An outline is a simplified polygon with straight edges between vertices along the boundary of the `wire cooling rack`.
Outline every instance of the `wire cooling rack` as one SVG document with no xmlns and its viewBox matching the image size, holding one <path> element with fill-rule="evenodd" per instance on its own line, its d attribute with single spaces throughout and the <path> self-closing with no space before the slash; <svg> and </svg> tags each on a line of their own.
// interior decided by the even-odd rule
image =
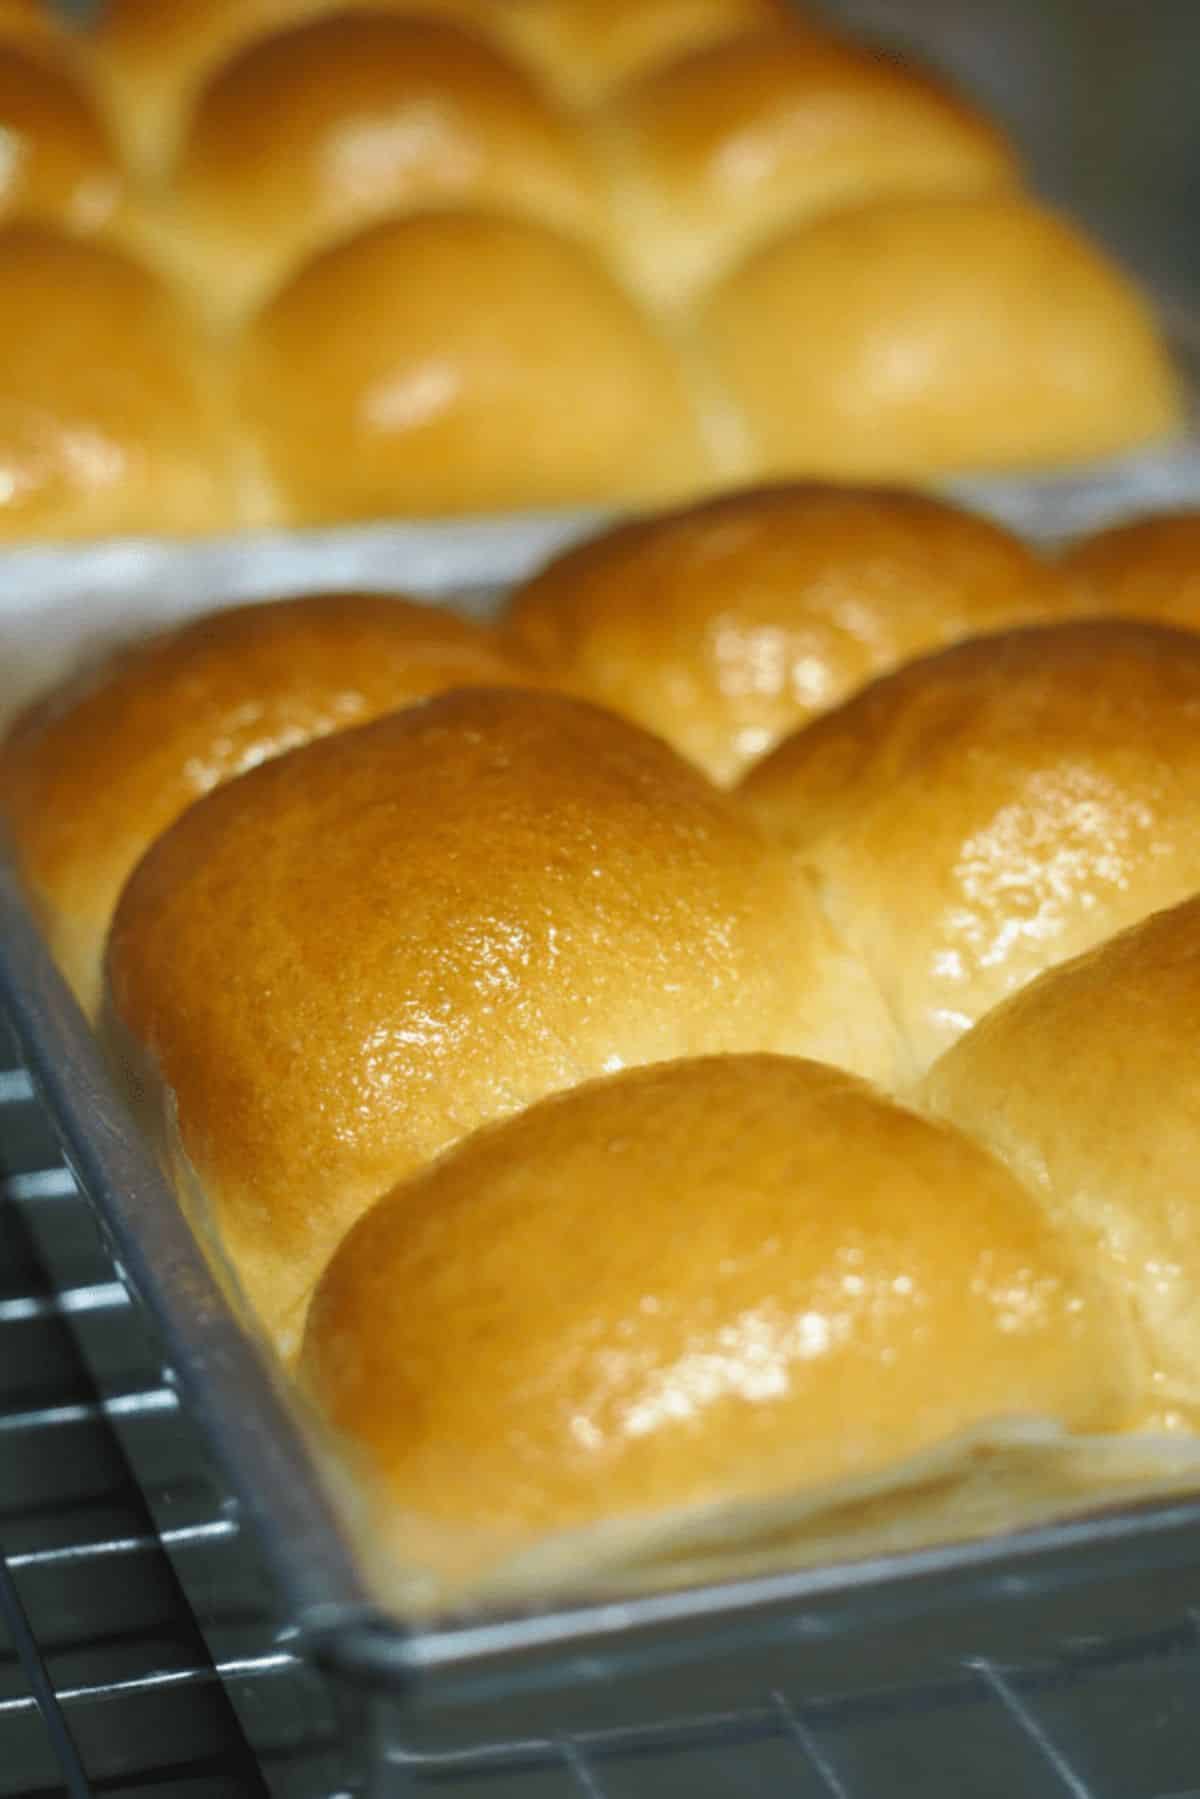
<svg viewBox="0 0 1200 1799">
<path fill-rule="evenodd" d="M 5 1033 L 0 1032 L 0 1795 L 71 1794 L 191 1795 L 193 1799 L 230 1799 L 274 1791 L 308 1797 L 339 1791 L 339 1757 L 326 1706 L 312 1705 L 308 1675 L 278 1641 L 268 1592 L 226 1500 L 208 1471 L 168 1378 L 157 1378 L 147 1339 L 66 1168 Z M 158 1463 L 161 1475 L 158 1519 L 130 1470 L 131 1449 L 140 1467 Z M 190 1591 L 205 1594 L 205 1631 L 220 1660 L 220 1674 L 181 1584 L 180 1570 Z M 113 1378 L 102 1400 L 88 1367 L 103 1367 Z"/>
<path fill-rule="evenodd" d="M 574 1671 L 555 1702 L 562 1729 L 544 1729 L 545 1707 L 512 1687 L 433 1709 L 386 1694 L 348 1709 L 290 1653 L 256 1556 L 205 1458 L 137 1310 L 128 1300 L 5 1035 L 0 1034 L 0 1799 L 55 1793 L 222 1799 L 269 1793 L 288 1799 L 329 1799 L 342 1793 L 475 1795 L 483 1799 L 877 1799 L 916 1793 L 935 1799 L 1200 1799 L 1200 1558 L 1140 1563 L 1126 1545 L 1098 1581 L 1051 1574 L 1034 1589 L 1000 1573 L 978 1587 L 967 1613 L 905 1620 L 903 1630 L 854 1608 L 813 1636 L 810 1619 L 784 1620 L 774 1637 L 733 1647 L 737 1669 L 695 1663 L 665 1695 L 660 1722 L 624 1724 L 617 1685 Z M 987 1653 L 972 1653 L 974 1619 L 986 1618 Z"/>
</svg>

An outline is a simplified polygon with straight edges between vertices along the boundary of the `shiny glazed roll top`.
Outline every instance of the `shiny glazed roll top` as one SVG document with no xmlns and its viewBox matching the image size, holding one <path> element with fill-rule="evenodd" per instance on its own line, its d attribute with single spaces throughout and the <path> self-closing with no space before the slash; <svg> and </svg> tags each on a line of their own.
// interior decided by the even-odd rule
<svg viewBox="0 0 1200 1799">
<path fill-rule="evenodd" d="M 309 1318 L 300 1371 L 361 1481 L 374 1525 L 397 1556 L 462 1582 L 547 1534 L 875 1477 L 963 1431 L 1032 1416 L 1082 1431 L 1120 1427 L 1131 1377 L 1121 1319 L 1029 1192 L 964 1135 L 898 1108 L 859 1080 L 809 1061 L 769 1056 L 732 1056 L 658 1065 L 593 1082 L 472 1137 L 376 1205 L 350 1233 L 322 1279 Z"/>
<path fill-rule="evenodd" d="M 520 680 L 525 672 L 484 630 L 443 609 L 380 594 L 327 594 L 224 610 L 156 635 L 92 666 L 23 712 L 0 747 L 0 811 L 11 833 L 22 874 L 55 955 L 87 1012 L 95 1012 L 101 998 L 103 943 L 122 884 L 148 846 L 195 798 L 274 755 L 448 688 Z"/>
<path fill-rule="evenodd" d="M 285 1351 L 295 1346 L 308 1293 L 347 1226 L 383 1191 L 470 1130 L 604 1071 L 690 1053 L 750 1049 L 798 1050 L 875 1073 L 892 1073 L 891 1031 L 875 991 L 834 938 L 786 859 L 767 844 L 740 809 L 654 738 L 582 702 L 526 691 L 481 689 L 451 694 L 279 757 L 197 802 L 152 848 L 124 888 L 108 950 L 111 1041 L 135 1084 L 162 1083 L 172 1096 L 181 1141 L 245 1291 Z"/>
<path fill-rule="evenodd" d="M 654 730 L 721 782 L 730 782 L 794 728 L 838 703 L 867 681 L 917 654 L 975 635 L 1070 612 L 1073 597 L 1063 577 L 1002 527 L 929 497 L 884 489 L 782 484 L 749 490 L 612 528 L 554 558 L 512 595 L 503 626 L 506 636 L 552 678 Z"/>
<path fill-rule="evenodd" d="M 1200 888 L 1200 637 L 1126 621 L 1092 620 L 1016 631 L 973 641 L 907 664 L 791 738 L 751 771 L 739 792 L 763 826 L 788 844 L 815 881 L 827 912 L 875 974 L 905 1037 L 914 1070 L 920 1072 L 982 1013 L 1039 973 Z"/>
</svg>

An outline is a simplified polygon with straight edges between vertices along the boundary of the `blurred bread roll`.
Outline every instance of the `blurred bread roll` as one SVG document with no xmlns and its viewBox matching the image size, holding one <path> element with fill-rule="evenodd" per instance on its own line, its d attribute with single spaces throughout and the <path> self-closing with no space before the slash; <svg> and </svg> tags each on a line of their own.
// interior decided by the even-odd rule
<svg viewBox="0 0 1200 1799">
<path fill-rule="evenodd" d="M 135 644 L 62 686 L 19 717 L 0 749 L 0 811 L 11 834 L 23 878 L 55 956 L 88 1013 L 99 1006 L 104 941 L 121 886 L 145 850 L 195 798 L 276 754 L 450 687 L 518 680 L 522 670 L 484 631 L 449 612 L 390 596 L 352 593 L 315 596 L 220 611 Z"/>
<path fill-rule="evenodd" d="M 555 680 L 655 731 L 721 783 L 731 782 L 789 732 L 842 700 L 867 681 L 917 654 L 1007 626 L 1064 614 L 1070 597 L 1060 575 L 1000 526 L 934 499 L 896 491 L 796 484 L 748 490 L 609 530 L 557 556 L 512 596 L 505 621 L 506 636 Z"/>
<path fill-rule="evenodd" d="M 849 208 L 788 233 L 754 254 L 711 294 L 699 318 L 716 370 L 741 414 L 755 463 L 766 476 L 807 475 L 874 480 L 1094 462 L 1169 434 L 1182 423 L 1179 386 L 1145 300 L 1121 271 L 1072 227 L 1025 197 L 924 195 Z"/>
<path fill-rule="evenodd" d="M 379 224 L 314 259 L 276 296 L 248 329 L 242 347 L 242 399 L 288 517 L 315 522 L 376 516 L 485 512 L 675 494 L 696 485 L 705 473 L 705 457 L 680 370 L 669 347 L 595 256 L 569 239 L 530 223 L 474 212 L 432 212 Z"/>
<path fill-rule="evenodd" d="M 1003 134 L 934 78 L 849 42 L 781 0 L 102 0 L 94 29 L 72 33 L 14 25 L 15 56 L 40 58 L 27 81 L 0 56 L 0 114 L 10 113 L 23 152 L 0 177 L 0 218 L 33 213 L 69 231 L 101 232 L 163 276 L 239 367 L 229 431 L 209 454 L 209 483 L 237 490 L 204 524 L 180 526 L 174 502 L 135 526 L 162 535 L 246 525 L 300 525 L 691 500 L 733 483 L 799 477 L 921 481 L 946 473 L 1072 465 L 1165 437 L 1181 422 L 1178 386 L 1152 317 L 1124 276 L 1076 233 L 1012 190 L 1019 175 Z M 130 528 L 97 508 L 67 532 L 100 538 Z M 128 377 L 131 417 L 154 383 Z M 114 392 L 126 377 L 122 351 L 114 355 Z"/>
<path fill-rule="evenodd" d="M 244 44 L 323 9 L 321 0 L 170 0 L 103 0 L 90 31 L 98 85 L 128 155 L 141 171 L 158 175 L 169 161 L 193 95 L 207 73 Z"/>
<path fill-rule="evenodd" d="M 762 825 L 786 843 L 811 874 L 828 915 L 875 975 L 907 1044 L 913 1068 L 920 1073 L 984 1012 L 1041 972 L 1200 888 L 1200 638 L 1166 628 L 1114 620 L 1094 620 L 1017 631 L 969 642 L 907 664 L 790 738 L 751 771 L 738 792 Z"/>
<path fill-rule="evenodd" d="M 479 688 L 446 696 L 280 756 L 195 803 L 152 848 L 124 888 L 109 940 L 110 1039 L 135 1083 L 158 1079 L 172 1095 L 181 1143 L 249 1300 L 285 1354 L 296 1347 L 307 1297 L 341 1235 L 376 1197 L 470 1130 L 607 1070 L 686 1054 L 741 1049 L 803 1050 L 876 1073 L 892 1067 L 891 1031 L 876 994 L 824 924 L 805 888 L 737 806 L 658 741 L 612 715 L 560 696 Z"/>
<path fill-rule="evenodd" d="M 1070 1225 L 1097 1269 L 1126 1297 L 1139 1328 L 1143 1357 L 1153 1376 L 1147 1395 L 1150 1425 L 1196 1428 L 1200 1408 L 1200 1076 L 1193 1050 L 1195 1022 L 1200 1016 L 1200 900 L 1192 899 L 1152 917 L 1045 975 L 983 1019 L 931 1071 L 923 1089 L 929 1102 L 989 1145 L 1044 1194 L 1063 1222 Z"/>
<path fill-rule="evenodd" d="M 656 71 L 622 95 L 607 119 L 627 184 L 622 215 L 631 260 L 649 291 L 665 304 L 686 301 L 780 230 L 864 201 L 913 193 L 983 193 L 1017 184 L 1016 155 L 997 128 L 933 78 L 883 55 L 818 35 L 783 28 L 716 44 Z M 775 340 L 773 353 L 787 355 L 784 339 Z"/>
<path fill-rule="evenodd" d="M 0 157 L 0 223 L 36 220 L 86 235 L 105 232 L 117 222 L 125 195 L 125 175 L 100 117 L 79 81 L 63 66 L 19 44 L 6 42 L 4 20 L 0 15 L 0 124 L 3 130 L 3 153 Z"/>
<path fill-rule="evenodd" d="M 77 538 L 140 533 L 187 534 L 221 529 L 237 514 L 225 372 L 190 313 L 160 281 L 124 253 L 38 227 L 18 225 L 0 232 L 0 540 Z"/>
<path fill-rule="evenodd" d="M 1147 516 L 1099 532 L 1076 543 L 1062 559 L 1063 571 L 1078 589 L 1083 605 L 1096 612 L 1148 619 L 1193 630 L 1200 629 L 1200 509 Z"/>
<path fill-rule="evenodd" d="M 510 37 L 556 90 L 577 103 L 586 104 L 650 69 L 699 47 L 733 39 L 748 31 L 788 22 L 798 33 L 806 24 L 799 7 L 786 0 L 515 0 L 503 13 Z"/>
<path fill-rule="evenodd" d="M 402 0 L 167 0 L 102 0 L 91 34 L 91 51 L 97 82 L 132 162 L 147 174 L 160 176 L 172 158 L 197 93 L 205 81 L 226 60 L 260 39 L 326 13 L 355 14 L 368 10 L 409 11 L 482 20 L 503 10 L 504 0 L 493 6 L 489 0 Z"/>
<path fill-rule="evenodd" d="M 1110 1428 L 1122 1415 L 1129 1375 L 1120 1323 L 1030 1193 L 966 1137 L 896 1107 L 859 1080 L 811 1062 L 764 1055 L 673 1062 L 590 1083 L 472 1137 L 376 1205 L 348 1235 L 322 1279 L 308 1319 L 301 1372 L 377 1504 L 377 1521 L 402 1559 L 440 1538 L 442 1576 L 463 1579 L 546 1534 L 720 1502 L 751 1500 L 876 1474 L 969 1428 L 1031 1414 L 1082 1430 Z"/>
<path fill-rule="evenodd" d="M 542 219 L 572 234 L 600 236 L 602 207 L 599 183 L 580 129 L 548 100 L 530 77 L 481 38 L 446 20 L 392 15 L 379 11 L 326 14 L 295 29 L 260 40 L 222 67 L 198 98 L 172 184 L 180 215 L 176 244 L 223 309 L 242 311 L 306 256 L 377 217 L 447 205 L 465 205 Z"/>
</svg>

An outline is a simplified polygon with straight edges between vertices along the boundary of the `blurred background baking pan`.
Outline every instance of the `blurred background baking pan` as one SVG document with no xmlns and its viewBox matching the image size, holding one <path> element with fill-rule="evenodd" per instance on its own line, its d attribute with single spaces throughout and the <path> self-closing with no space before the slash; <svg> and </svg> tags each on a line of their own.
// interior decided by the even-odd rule
<svg viewBox="0 0 1200 1799">
<path fill-rule="evenodd" d="M 153 536 L 183 540 L 239 531 L 437 517 L 461 519 L 586 505 L 645 506 L 769 478 L 931 481 L 960 471 L 1083 470 L 1180 437 L 1187 415 L 1165 342 L 1182 298 L 1132 236 L 1131 209 L 1098 227 L 1063 172 L 1128 170 L 1110 79 L 1089 41 L 1069 68 L 1045 18 L 1024 38 L 1001 16 L 964 25 L 896 10 L 875 21 L 771 0 L 503 0 L 390 0 L 355 10 L 316 0 L 161 8 L 149 0 L 113 0 L 75 33 L 28 23 L 38 9 L 11 1 L 0 22 L 0 100 L 13 120 L 0 185 L 0 535 L 8 545 Z M 1106 118 L 1110 136 L 1055 144 L 1028 124 L 1031 92 L 1053 95 L 1053 117 Z"/>
</svg>

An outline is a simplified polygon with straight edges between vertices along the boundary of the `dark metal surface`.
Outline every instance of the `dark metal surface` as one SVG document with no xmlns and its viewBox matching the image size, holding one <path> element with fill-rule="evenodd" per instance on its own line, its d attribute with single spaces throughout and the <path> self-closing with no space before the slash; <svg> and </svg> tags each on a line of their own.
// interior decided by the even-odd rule
<svg viewBox="0 0 1200 1799">
<path fill-rule="evenodd" d="M 71 1318 L 84 1318 L 116 1353 L 115 1319 L 131 1310 L 99 1247 L 90 1219 L 58 1164 L 57 1150 L 5 1045 L 0 1046 L 0 1542 L 0 1610 L 8 1635 L 0 1650 L 0 1793 L 116 1791 L 130 1780 L 205 1779 L 212 1793 L 258 1795 L 263 1784 L 76 1343 Z M 68 1286 L 56 1293 L 41 1250 L 52 1241 Z M 180 1530 L 204 1540 L 207 1518 Z"/>
<path fill-rule="evenodd" d="M 210 1465 L 194 1422 L 180 1406 L 144 1317 L 127 1296 L 24 1074 L 0 1026 L 0 1797 L 44 1791 L 251 1796 L 271 1790 L 286 1799 L 322 1799 L 338 1790 L 347 1758 L 331 1696 L 287 1645 L 259 1546 L 246 1539 L 236 1507 Z"/>
<path fill-rule="evenodd" d="M 1200 7 L 1191 0 L 953 0 L 818 0 L 839 23 L 917 55 L 946 71 L 1009 127 L 1022 153 L 1033 187 L 1081 219 L 1162 297 L 1194 313 L 1200 296 Z"/>
</svg>

